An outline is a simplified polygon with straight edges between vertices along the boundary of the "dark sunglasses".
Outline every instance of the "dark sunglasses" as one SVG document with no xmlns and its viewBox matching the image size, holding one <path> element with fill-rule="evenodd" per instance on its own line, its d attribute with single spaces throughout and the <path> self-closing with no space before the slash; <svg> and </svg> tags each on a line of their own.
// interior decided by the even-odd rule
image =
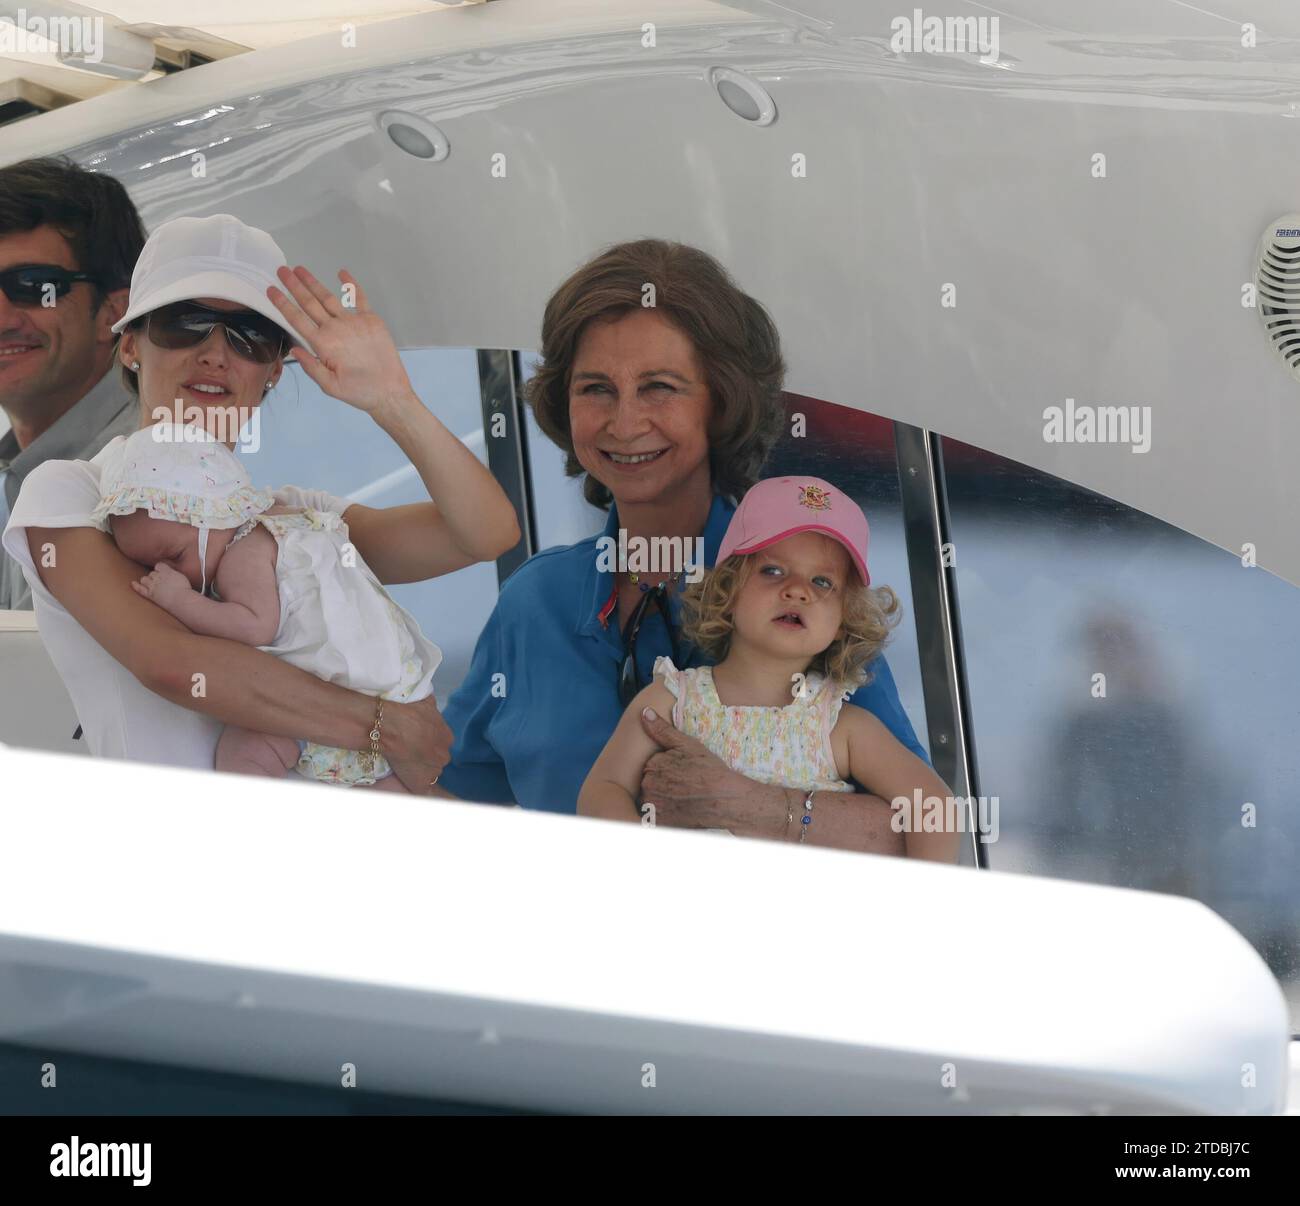
<svg viewBox="0 0 1300 1206">
<path fill-rule="evenodd" d="M 173 350 L 193 347 L 202 343 L 217 325 L 222 327 L 233 351 L 245 359 L 261 364 L 268 364 L 284 353 L 287 341 L 283 330 L 274 322 L 255 311 L 243 310 L 230 311 L 213 309 L 190 301 L 183 301 L 151 310 L 147 320 L 147 333 L 150 340 L 159 347 Z"/>
<path fill-rule="evenodd" d="M 636 644 L 641 626 L 652 604 L 658 608 L 663 617 L 670 641 L 673 662 L 680 668 L 682 664 L 676 630 L 671 617 L 668 584 L 663 583 L 643 593 L 623 632 L 624 657 L 620 668 L 619 681 L 619 698 L 625 708 L 646 684 L 641 678 L 636 661 Z"/>
<path fill-rule="evenodd" d="M 0 289 L 11 304 L 23 306 L 42 306 L 50 296 L 57 299 L 66 295 L 77 282 L 96 283 L 96 278 L 87 273 L 74 271 L 55 265 L 34 264 L 17 266 L 0 271 Z"/>
</svg>

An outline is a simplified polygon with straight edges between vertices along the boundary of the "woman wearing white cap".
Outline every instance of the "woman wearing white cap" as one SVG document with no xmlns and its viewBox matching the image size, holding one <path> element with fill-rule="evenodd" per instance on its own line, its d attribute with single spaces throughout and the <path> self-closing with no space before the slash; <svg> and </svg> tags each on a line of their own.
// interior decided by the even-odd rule
<svg viewBox="0 0 1300 1206">
<path fill-rule="evenodd" d="M 413 582 L 494 558 L 518 541 L 518 525 L 508 500 L 484 467 L 416 397 L 389 333 L 351 274 L 339 274 L 355 305 L 346 306 L 304 268 L 290 270 L 272 237 L 228 215 L 168 221 L 148 240 L 133 274 L 128 312 L 117 326 L 124 374 L 141 399 L 142 424 L 191 420 L 197 409 L 205 427 L 230 447 L 245 419 L 278 380 L 287 354 L 327 393 L 371 415 L 409 457 L 436 501 L 385 510 L 350 504 L 322 492 L 286 487 L 274 493 L 278 505 L 343 513 L 354 546 L 382 583 Z M 142 568 L 122 554 L 92 516 L 101 495 L 101 473 L 120 453 L 121 437 L 90 461 L 48 461 L 27 477 L 4 534 L 4 546 L 24 567 L 44 643 L 71 695 L 92 754 L 209 769 L 223 724 L 332 747 L 381 753 L 408 791 L 427 793 L 446 762 L 452 738 L 431 697 L 413 704 L 385 703 L 380 721 L 372 697 L 322 680 L 248 644 L 197 635 L 133 589 Z"/>
</svg>

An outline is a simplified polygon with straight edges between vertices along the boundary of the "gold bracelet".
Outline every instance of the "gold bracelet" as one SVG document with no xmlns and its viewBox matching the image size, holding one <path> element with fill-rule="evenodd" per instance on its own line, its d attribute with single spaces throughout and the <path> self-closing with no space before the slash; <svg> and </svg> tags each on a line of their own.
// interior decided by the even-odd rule
<svg viewBox="0 0 1300 1206">
<path fill-rule="evenodd" d="M 381 732 L 383 717 L 383 700 L 380 696 L 377 700 L 377 710 L 373 728 L 369 733 L 370 743 L 370 749 L 367 755 L 369 762 L 369 775 L 374 776 L 378 758 L 380 754 L 378 743 L 381 737 Z"/>
</svg>

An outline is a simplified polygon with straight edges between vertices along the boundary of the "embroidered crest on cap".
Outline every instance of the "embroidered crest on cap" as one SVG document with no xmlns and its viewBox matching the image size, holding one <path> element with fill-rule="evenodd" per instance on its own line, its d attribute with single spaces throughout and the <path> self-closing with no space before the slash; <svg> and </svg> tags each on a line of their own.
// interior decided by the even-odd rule
<svg viewBox="0 0 1300 1206">
<path fill-rule="evenodd" d="M 817 511 L 831 509 L 830 492 L 819 486 L 810 484 L 799 487 L 799 504 Z"/>
</svg>

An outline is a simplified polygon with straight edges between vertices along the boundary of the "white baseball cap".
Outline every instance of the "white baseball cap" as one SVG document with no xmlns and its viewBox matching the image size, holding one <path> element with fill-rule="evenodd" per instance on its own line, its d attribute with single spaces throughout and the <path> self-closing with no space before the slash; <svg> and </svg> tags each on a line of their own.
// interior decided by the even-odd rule
<svg viewBox="0 0 1300 1206">
<path fill-rule="evenodd" d="M 276 277 L 276 269 L 287 264 L 285 256 L 273 238 L 263 230 L 247 225 L 232 215 L 222 213 L 201 218 L 181 217 L 162 224 L 149 236 L 136 263 L 131 279 L 128 310 L 111 329 L 116 334 L 137 318 L 170 303 L 208 297 L 234 302 L 275 322 L 293 342 L 312 350 L 309 343 L 294 331 L 265 293 L 271 284 L 287 293 Z"/>
</svg>

